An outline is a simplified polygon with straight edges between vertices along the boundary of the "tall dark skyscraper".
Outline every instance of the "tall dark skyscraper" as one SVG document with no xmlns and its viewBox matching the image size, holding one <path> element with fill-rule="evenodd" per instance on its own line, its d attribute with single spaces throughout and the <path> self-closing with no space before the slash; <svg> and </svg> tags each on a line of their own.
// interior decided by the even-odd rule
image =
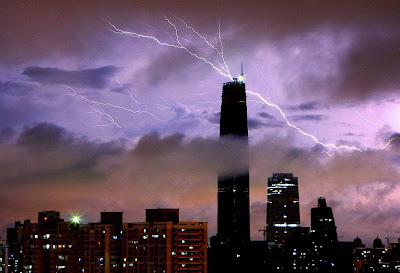
<svg viewBox="0 0 400 273">
<path fill-rule="evenodd" d="M 298 178 L 294 177 L 292 173 L 274 173 L 273 176 L 268 178 L 267 210 L 267 223 L 266 232 L 268 242 L 274 242 L 277 244 L 282 244 L 286 238 L 300 231 L 299 193 L 298 190 Z"/>
<path fill-rule="evenodd" d="M 247 159 L 244 159 L 246 166 L 236 173 L 231 173 L 220 175 L 218 179 L 218 237 L 223 242 L 237 246 L 250 240 L 249 189 L 249 173 L 247 163 Z M 248 138 L 247 113 L 245 86 L 243 79 L 243 73 L 238 79 L 234 78 L 232 82 L 228 82 L 223 84 L 220 126 L 220 136 L 222 140 L 230 138 L 236 139 L 243 142 L 247 146 Z M 230 159 L 225 162 L 230 162 L 237 159 Z"/>
<path fill-rule="evenodd" d="M 328 208 L 325 198 L 319 196 L 318 201 L 318 206 L 311 209 L 311 232 L 316 234 L 317 238 L 328 243 L 332 243 L 338 241 L 335 223 L 332 210 L 329 206 Z"/>
</svg>

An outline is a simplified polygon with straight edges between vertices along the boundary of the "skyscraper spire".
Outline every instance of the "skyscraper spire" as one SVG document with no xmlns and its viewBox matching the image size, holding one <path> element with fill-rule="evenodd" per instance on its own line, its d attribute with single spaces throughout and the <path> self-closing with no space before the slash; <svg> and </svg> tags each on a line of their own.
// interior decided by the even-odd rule
<svg viewBox="0 0 400 273">
<path fill-rule="evenodd" d="M 243 61 L 241 61 L 241 74 L 239 74 L 243 77 L 244 76 L 243 71 Z"/>
</svg>

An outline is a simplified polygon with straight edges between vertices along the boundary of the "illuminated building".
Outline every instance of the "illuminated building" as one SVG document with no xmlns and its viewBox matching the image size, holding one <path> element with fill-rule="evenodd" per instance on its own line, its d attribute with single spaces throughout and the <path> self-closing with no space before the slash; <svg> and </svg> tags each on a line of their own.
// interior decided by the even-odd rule
<svg viewBox="0 0 400 273">
<path fill-rule="evenodd" d="M 179 222 L 179 209 L 152 209 L 146 211 L 146 222 L 140 223 L 123 223 L 123 268 L 122 272 L 158 272 L 163 273 L 180 272 L 207 273 L 207 222 Z"/>
<path fill-rule="evenodd" d="M 353 272 L 359 273 L 364 272 L 399 272 L 400 268 L 398 267 L 399 261 L 399 253 L 397 249 L 393 248 L 393 244 L 389 245 L 390 249 L 386 249 L 381 240 L 377 237 L 373 242 L 373 248 L 366 248 L 364 244 L 363 245 L 361 241 L 358 237 L 354 240 L 353 247 L 354 249 Z"/>
<path fill-rule="evenodd" d="M 229 244 L 234 247 L 238 247 L 250 241 L 250 226 L 249 203 L 249 173 L 246 159 L 245 158 L 246 165 L 240 173 L 235 173 L 221 174 L 218 178 L 218 224 L 217 237 L 221 244 Z M 248 139 L 247 113 L 246 98 L 246 91 L 242 73 L 239 79 L 234 78 L 232 82 L 228 82 L 223 84 L 220 124 L 220 136 L 221 140 L 228 139 L 237 139 L 247 145 Z M 243 160 L 236 158 L 229 158 L 224 161 L 232 166 L 236 161 Z"/>
<path fill-rule="evenodd" d="M 300 231 L 299 193 L 298 190 L 298 177 L 293 177 L 293 173 L 274 173 L 273 176 L 268 178 L 267 210 L 267 215 L 266 238 L 268 242 L 273 242 L 278 245 L 283 243 L 287 238 L 292 236 Z"/>
<path fill-rule="evenodd" d="M 78 272 L 80 248 L 79 241 L 79 226 L 69 222 L 65 222 L 61 219 L 59 212 L 53 211 L 44 211 L 39 213 L 38 223 L 24 223 L 23 248 L 23 264 L 25 273 L 41 273 L 64 272 L 73 273 Z"/>
<path fill-rule="evenodd" d="M 311 232 L 314 233 L 319 240 L 326 243 L 333 243 L 338 241 L 335 222 L 333 215 L 332 209 L 327 206 L 325 198 L 319 196 L 318 201 L 318 207 L 311 209 Z"/>
<path fill-rule="evenodd" d="M 85 225 L 80 225 L 80 234 L 83 253 L 81 255 L 80 272 L 97 273 L 112 273 L 121 272 L 122 268 L 122 243 L 123 235 L 122 230 L 123 212 L 101 212 L 101 219 L 100 223 L 92 223 Z"/>
</svg>

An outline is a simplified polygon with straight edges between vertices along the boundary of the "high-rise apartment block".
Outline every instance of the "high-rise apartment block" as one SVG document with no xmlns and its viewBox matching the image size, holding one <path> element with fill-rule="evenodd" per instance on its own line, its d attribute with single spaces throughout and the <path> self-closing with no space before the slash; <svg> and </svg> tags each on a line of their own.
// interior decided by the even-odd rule
<svg viewBox="0 0 400 273">
<path fill-rule="evenodd" d="M 38 273 L 58 273 L 62 272 L 81 273 L 104 273 L 141 272 L 145 273 L 198 272 L 207 272 L 207 222 L 179 222 L 179 209 L 152 209 L 146 211 L 147 222 L 131 223 L 123 223 L 122 212 L 101 212 L 101 222 L 82 225 L 75 222 L 65 222 L 60 216 L 58 212 L 52 211 L 39 212 L 38 223 L 24 222 L 21 238 L 22 245 L 20 252 L 23 257 L 23 266 L 21 270 L 11 272 Z"/>
<path fill-rule="evenodd" d="M 43 273 L 68 272 L 70 273 L 79 272 L 79 266 L 78 259 L 80 256 L 79 231 L 79 226 L 69 222 L 65 222 L 60 217 L 59 212 L 53 211 L 45 211 L 39 213 L 38 223 L 24 223 L 23 246 L 23 268 L 25 273 Z"/>
<path fill-rule="evenodd" d="M 179 217 L 178 210 L 164 209 L 159 209 L 155 210 L 146 210 L 146 218 L 155 220 L 142 223 L 124 223 L 123 228 L 124 239 L 123 244 L 123 272 L 158 272 L 162 273 L 179 272 L 207 272 L 207 223 L 203 222 L 179 222 Z"/>
<path fill-rule="evenodd" d="M 85 225 L 80 225 L 80 241 L 82 252 L 79 262 L 80 264 L 80 272 L 113 273 L 121 272 L 122 268 L 122 244 L 123 238 L 122 227 L 123 223 L 122 212 L 101 212 L 101 219 L 100 223 L 92 223 Z"/>
<path fill-rule="evenodd" d="M 298 188 L 298 178 L 294 177 L 292 173 L 274 173 L 273 176 L 268 178 L 267 209 L 267 215 L 266 238 L 268 242 L 275 242 L 275 244 L 281 244 L 289 237 L 300 231 L 299 193 Z"/>
</svg>

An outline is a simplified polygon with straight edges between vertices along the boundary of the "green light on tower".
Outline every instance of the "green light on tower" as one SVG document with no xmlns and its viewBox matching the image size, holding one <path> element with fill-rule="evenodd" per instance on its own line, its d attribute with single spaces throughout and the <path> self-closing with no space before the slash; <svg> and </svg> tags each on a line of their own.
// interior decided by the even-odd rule
<svg viewBox="0 0 400 273">
<path fill-rule="evenodd" d="M 73 214 L 75 215 L 72 215 L 71 220 L 72 223 L 76 224 L 80 224 L 81 220 L 81 216 L 77 214 Z"/>
</svg>

